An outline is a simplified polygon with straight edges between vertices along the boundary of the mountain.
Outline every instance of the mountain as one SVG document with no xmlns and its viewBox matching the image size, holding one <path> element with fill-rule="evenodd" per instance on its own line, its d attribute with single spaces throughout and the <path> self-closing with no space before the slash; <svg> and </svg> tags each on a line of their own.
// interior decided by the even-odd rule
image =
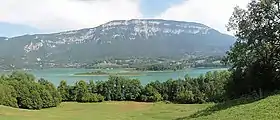
<svg viewBox="0 0 280 120">
<path fill-rule="evenodd" d="M 6 37 L 0 37 L 0 40 L 6 40 L 8 38 Z"/>
<path fill-rule="evenodd" d="M 197 55 L 223 55 L 235 41 L 234 37 L 221 33 L 205 25 L 199 23 L 174 21 L 151 19 L 134 19 L 132 20 L 117 20 L 106 23 L 96 27 L 50 34 L 43 34 L 27 35 L 9 38 L 4 41 L 0 41 L 0 57 L 4 59 L 4 61 L 11 63 L 22 63 L 29 64 L 40 61 L 59 63 L 68 62 L 90 62 L 95 59 L 109 57 L 123 57 L 140 56 L 149 57 L 172 56 L 183 56 L 188 54 Z"/>
<path fill-rule="evenodd" d="M 41 30 L 28 26 L 19 24 L 15 24 L 4 22 L 0 22 L 0 36 L 5 36 L 9 37 L 21 35 L 27 34 L 31 34 L 35 33 L 42 32 Z"/>
</svg>

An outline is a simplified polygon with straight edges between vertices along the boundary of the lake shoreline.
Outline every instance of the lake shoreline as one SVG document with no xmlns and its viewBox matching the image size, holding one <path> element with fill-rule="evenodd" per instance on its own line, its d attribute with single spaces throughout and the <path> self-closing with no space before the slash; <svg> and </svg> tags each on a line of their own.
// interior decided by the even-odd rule
<svg viewBox="0 0 280 120">
<path fill-rule="evenodd" d="M 97 76 L 98 78 L 98 76 L 102 77 L 106 77 L 111 76 L 111 75 L 78 75 L 72 74 L 71 76 L 83 77 L 90 76 L 94 76 L 92 77 Z M 112 74 L 113 77 L 114 76 L 126 76 L 128 77 L 133 76 L 131 77 L 138 76 L 147 76 L 145 75 L 122 75 Z"/>
<path fill-rule="evenodd" d="M 50 81 L 56 85 L 56 86 L 59 85 L 61 80 L 65 80 L 70 84 L 74 84 L 79 80 L 83 80 L 87 81 L 91 80 L 98 81 L 104 81 L 108 80 L 109 76 L 109 74 L 104 74 L 96 75 L 98 74 L 92 75 L 75 75 L 73 74 L 81 73 L 85 73 L 97 71 L 98 70 L 88 69 L 67 68 L 54 68 L 50 69 L 34 70 L 28 72 L 34 75 L 37 79 L 43 78 Z M 169 79 L 175 79 L 173 80 L 179 79 L 183 79 L 186 74 L 187 74 L 191 77 L 199 77 L 199 75 L 204 74 L 207 72 L 212 71 L 221 70 L 225 70 L 225 68 L 221 69 L 220 68 L 210 69 L 194 69 L 190 68 L 188 69 L 176 71 L 160 72 L 159 71 L 155 72 L 146 71 L 138 73 L 138 75 L 130 75 L 132 74 L 127 75 L 126 76 L 124 71 L 130 71 L 126 69 L 103 70 L 105 71 L 103 72 L 115 74 L 116 73 L 124 73 L 120 75 L 117 76 L 121 76 L 132 79 L 139 79 L 142 83 L 144 85 L 157 80 L 161 82 L 167 81 Z"/>
</svg>

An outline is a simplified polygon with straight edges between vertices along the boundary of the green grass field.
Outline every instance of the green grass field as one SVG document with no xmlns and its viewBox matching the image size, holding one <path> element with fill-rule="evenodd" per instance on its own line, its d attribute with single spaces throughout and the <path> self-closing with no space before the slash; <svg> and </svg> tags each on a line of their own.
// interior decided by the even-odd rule
<svg viewBox="0 0 280 120">
<path fill-rule="evenodd" d="M 38 111 L 21 110 L 0 106 L 0 120 L 170 120 L 182 117 L 192 114 L 199 110 L 204 109 L 210 105 L 179 105 L 158 103 L 154 104 L 147 103 L 127 102 L 105 102 L 103 103 L 90 103 L 86 104 L 78 103 L 62 103 L 59 107 L 55 108 L 46 109 Z"/>
<path fill-rule="evenodd" d="M 222 105 L 204 104 L 200 105 L 196 104 L 192 105 L 170 104 L 158 103 L 153 104 L 151 103 L 124 102 L 115 102 L 93 103 L 84 104 L 78 103 L 62 103 L 59 107 L 37 111 L 23 110 L 0 106 L 0 120 L 189 120 L 187 119 L 194 120 L 276 120 L 280 119 L 280 95 L 275 95 L 262 100 L 244 104 L 226 104 Z"/>
</svg>

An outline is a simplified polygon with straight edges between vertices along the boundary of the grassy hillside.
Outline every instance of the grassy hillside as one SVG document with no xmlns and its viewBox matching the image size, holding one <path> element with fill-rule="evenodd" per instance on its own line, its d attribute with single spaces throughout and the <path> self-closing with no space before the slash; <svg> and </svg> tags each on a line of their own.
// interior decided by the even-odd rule
<svg viewBox="0 0 280 120">
<path fill-rule="evenodd" d="M 221 105 L 217 105 L 201 111 L 196 113 L 195 115 L 187 116 L 176 120 L 184 119 L 189 120 L 187 119 L 194 120 L 280 120 L 280 95 L 275 95 L 277 96 L 271 96 L 262 100 L 257 101 L 249 103 L 234 102 Z"/>
<path fill-rule="evenodd" d="M 64 103 L 60 106 L 56 108 L 46 109 L 38 111 L 20 110 L 2 106 L 0 106 L 0 120 L 51 120 L 49 119 L 56 120 L 89 120 L 93 119 L 104 120 L 275 120 L 280 119 L 280 95 L 275 95 L 262 100 L 249 103 L 237 102 L 237 101 L 230 103 L 218 105 L 205 104 L 199 105 L 184 105 L 166 104 L 160 103 L 152 104 L 148 103 L 126 102 L 108 102 L 91 104 L 69 103 Z"/>
</svg>

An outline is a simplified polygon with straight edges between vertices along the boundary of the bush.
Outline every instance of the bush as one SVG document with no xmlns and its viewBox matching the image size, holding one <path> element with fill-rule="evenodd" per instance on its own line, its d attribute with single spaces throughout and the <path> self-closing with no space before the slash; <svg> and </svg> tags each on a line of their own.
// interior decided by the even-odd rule
<svg viewBox="0 0 280 120">
<path fill-rule="evenodd" d="M 140 100 L 144 102 L 147 102 L 148 101 L 148 97 L 145 95 L 141 95 Z"/>
<path fill-rule="evenodd" d="M 105 97 L 99 94 L 97 94 L 97 98 L 98 102 L 103 102 L 105 98 L 103 98 Z"/>
<path fill-rule="evenodd" d="M 50 107 L 54 107 L 59 105 L 60 104 L 62 100 L 61 96 L 55 86 L 50 82 L 46 80 L 42 79 L 41 79 L 38 81 L 40 85 L 42 85 L 46 93 L 47 92 L 49 93 L 48 98 L 49 96 L 49 104 L 46 108 Z"/>
<path fill-rule="evenodd" d="M 142 93 L 143 95 L 141 97 L 141 101 L 146 102 L 158 102 L 163 100 L 163 99 L 161 95 L 155 88 L 150 85 L 147 85 L 143 91 Z"/>
<path fill-rule="evenodd" d="M 77 102 L 86 103 L 99 102 L 103 102 L 104 101 L 104 97 L 102 95 L 93 93 L 88 93 L 84 94 L 84 96 Z"/>
<path fill-rule="evenodd" d="M 66 81 L 64 80 L 62 81 L 61 81 L 57 89 L 61 97 L 62 101 L 69 101 L 69 87 L 67 85 Z"/>
<path fill-rule="evenodd" d="M 8 76 L 7 75 L 5 79 L 4 80 L 2 76 L 2 86 L 6 86 L 4 87 L 0 87 L 0 94 L 3 94 L 1 104 L 13 107 L 17 107 L 27 109 L 40 109 L 45 108 L 54 107 L 60 104 L 61 101 L 60 96 L 54 85 L 49 82 L 45 80 L 39 80 L 39 83 L 36 82 L 34 76 L 26 73 L 20 72 L 13 72 L 12 74 Z"/>
<path fill-rule="evenodd" d="M 1 95 L 0 100 L 0 105 L 10 106 L 13 107 L 18 107 L 16 97 L 16 92 L 12 86 L 0 84 L 0 97 Z"/>
<path fill-rule="evenodd" d="M 194 95 L 193 95 L 192 91 L 183 91 L 179 93 L 176 95 L 175 101 L 178 103 L 182 104 L 186 104 L 195 103 L 194 99 Z"/>
<path fill-rule="evenodd" d="M 162 96 L 161 95 L 160 93 L 159 95 L 158 91 L 156 94 L 155 92 L 153 96 L 149 96 L 148 99 L 149 102 L 158 102 L 163 100 Z"/>
</svg>

